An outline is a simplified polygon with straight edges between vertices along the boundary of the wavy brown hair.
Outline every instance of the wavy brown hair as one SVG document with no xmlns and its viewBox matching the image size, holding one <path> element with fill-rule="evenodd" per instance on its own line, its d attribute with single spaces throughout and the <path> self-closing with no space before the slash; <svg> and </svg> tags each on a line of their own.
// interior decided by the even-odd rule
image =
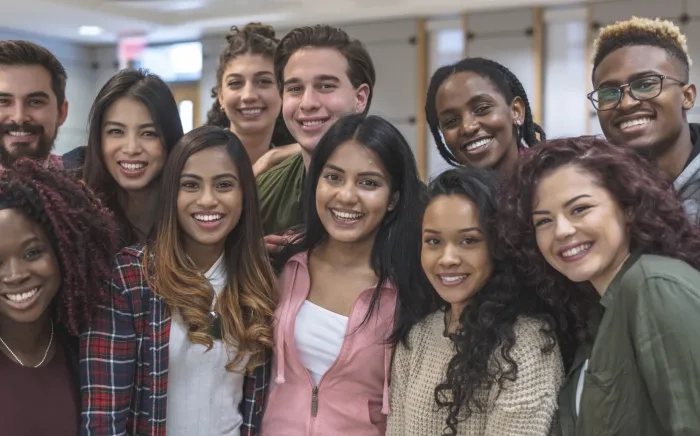
<svg viewBox="0 0 700 436">
<path fill-rule="evenodd" d="M 670 181 L 662 171 L 628 148 L 615 146 L 599 138 L 590 137 L 554 139 L 530 150 L 521 160 L 517 171 L 502 195 L 500 225 L 504 238 L 515 255 L 519 257 L 518 265 L 524 281 L 534 286 L 545 300 L 559 309 L 560 319 L 568 329 L 572 340 L 579 342 L 586 339 L 585 321 L 588 309 L 598 298 L 590 283 L 573 283 L 547 263 L 537 246 L 534 226 L 532 222 L 533 202 L 539 180 L 562 166 L 574 165 L 593 175 L 600 185 L 614 197 L 629 218 L 630 251 L 665 256 L 683 261 L 700 270 L 700 229 L 691 224 Z M 581 292 L 570 292 L 576 288 Z"/>
<path fill-rule="evenodd" d="M 265 352 L 273 346 L 272 329 L 275 300 L 275 277 L 265 249 L 256 186 L 251 164 L 240 140 L 231 132 L 212 126 L 205 126 L 189 131 L 174 147 L 163 170 L 160 208 L 156 219 L 153 235 L 144 255 L 144 272 L 153 291 L 165 301 L 170 311 L 178 310 L 189 329 L 188 336 L 190 342 L 212 348 L 214 339 L 207 333 L 210 322 L 209 313 L 215 292 L 186 254 L 183 247 L 183 234 L 178 221 L 177 200 L 181 174 L 188 159 L 194 154 L 211 147 L 223 147 L 238 168 L 243 195 L 242 213 L 239 222 L 225 240 L 224 259 L 227 277 L 226 286 L 216 301 L 215 309 L 221 316 L 223 342 L 230 347 L 235 347 L 238 352 L 226 365 L 227 370 L 234 371 L 237 364 L 247 355 L 252 356 L 247 368 L 251 369 L 263 363 Z"/>
</svg>

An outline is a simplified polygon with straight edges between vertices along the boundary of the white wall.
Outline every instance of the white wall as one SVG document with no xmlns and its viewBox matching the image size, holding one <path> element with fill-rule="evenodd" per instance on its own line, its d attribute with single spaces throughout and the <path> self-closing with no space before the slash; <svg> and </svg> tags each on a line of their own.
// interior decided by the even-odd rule
<svg viewBox="0 0 700 436">
<path fill-rule="evenodd" d="M 587 92 L 587 84 L 590 80 L 588 73 L 588 61 L 586 57 L 586 8 L 568 8 L 561 10 L 552 10 L 545 14 L 545 57 L 544 80 L 544 120 L 543 125 L 548 138 L 585 135 L 592 107 L 585 96 Z"/>
<path fill-rule="evenodd" d="M 401 21 L 378 22 L 341 26 L 350 36 L 362 40 L 373 59 L 377 77 L 370 113 L 386 117 L 400 130 L 414 150 L 416 145 L 416 127 L 408 121 L 416 116 L 416 61 L 416 47 L 408 41 L 417 34 L 415 20 L 399 20 Z M 202 38 L 203 50 L 203 64 L 202 79 L 200 83 L 200 108 L 202 120 L 206 120 L 206 113 L 210 108 L 213 101 L 210 96 L 210 90 L 216 83 L 215 79 L 219 53 L 225 43 L 224 35 Z M 276 33 L 281 39 L 290 29 L 277 28 Z"/>
<path fill-rule="evenodd" d="M 61 154 L 85 143 L 86 133 L 86 124 L 90 106 L 95 92 L 94 87 L 96 76 L 93 67 L 93 49 L 53 39 L 41 37 L 28 33 L 23 33 L 14 31 L 0 30 L 0 39 L 24 39 L 42 45 L 53 53 L 63 65 L 67 72 L 66 98 L 69 103 L 69 111 L 67 120 L 59 132 L 55 146 L 55 152 Z"/>
</svg>

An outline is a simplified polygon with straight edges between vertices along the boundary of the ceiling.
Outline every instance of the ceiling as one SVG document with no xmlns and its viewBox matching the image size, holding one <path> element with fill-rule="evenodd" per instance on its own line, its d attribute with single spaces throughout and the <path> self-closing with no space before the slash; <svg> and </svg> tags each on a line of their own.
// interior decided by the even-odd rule
<svg viewBox="0 0 700 436">
<path fill-rule="evenodd" d="M 546 5 L 580 3 L 586 0 L 20 0 L 5 5 L 0 16 L 0 27 L 66 39 L 87 44 L 99 44 L 114 43 L 119 36 L 138 34 L 147 36 L 150 42 L 180 41 L 194 39 L 203 35 L 224 32 L 232 25 L 242 25 L 251 21 L 259 21 L 283 27 L 315 23 L 345 23 L 420 16 L 429 17 L 470 11 Z M 98 35 L 80 35 L 80 26 L 98 26 L 103 32 Z"/>
</svg>

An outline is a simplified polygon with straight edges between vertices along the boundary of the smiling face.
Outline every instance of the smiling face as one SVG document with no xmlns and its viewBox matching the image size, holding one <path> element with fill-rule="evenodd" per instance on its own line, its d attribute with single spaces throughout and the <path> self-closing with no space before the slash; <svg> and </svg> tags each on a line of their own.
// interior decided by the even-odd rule
<svg viewBox="0 0 700 436">
<path fill-rule="evenodd" d="M 321 138 L 340 117 L 350 114 L 364 112 L 370 92 L 369 85 L 363 84 L 354 88 L 348 76 L 348 61 L 339 51 L 331 48 L 305 48 L 297 51 L 290 57 L 284 69 L 283 96 L 282 113 L 288 129 L 306 153 L 312 153 Z"/>
<path fill-rule="evenodd" d="M 178 223 L 184 234 L 184 252 L 192 253 L 203 249 L 215 251 L 219 253 L 223 252 L 225 240 L 240 220 L 243 204 L 243 193 L 238 169 L 223 145 L 208 148 L 193 154 L 187 161 L 181 174 L 177 200 Z"/>
<path fill-rule="evenodd" d="M 446 144 L 457 160 L 464 165 L 469 165 L 480 168 L 497 168 L 505 162 L 515 162 L 518 157 L 517 138 L 515 134 L 515 126 L 523 123 L 525 111 L 521 98 L 516 98 L 511 102 L 507 102 L 498 88 L 489 80 L 473 72 L 457 72 L 445 80 L 438 90 L 435 103 L 440 128 Z"/>
<path fill-rule="evenodd" d="M 344 243 L 356 243 L 373 240 L 387 212 L 393 210 L 398 200 L 399 193 L 392 194 L 391 179 L 383 164 L 374 152 L 354 141 L 349 141 L 339 146 L 327 161 L 322 171 L 316 190 L 316 208 L 322 224 L 332 239 Z"/>
<path fill-rule="evenodd" d="M 555 269 L 574 282 L 590 281 L 602 295 L 629 254 L 629 241 L 626 216 L 619 204 L 609 191 L 601 186 L 592 174 L 576 166 L 567 165 L 559 168 L 541 178 L 535 194 L 532 219 L 536 232 L 537 245 L 547 262 Z"/>
<path fill-rule="evenodd" d="M 0 66 L 0 166 L 9 167 L 16 160 L 22 157 L 37 159 L 46 159 L 50 154 L 60 126 L 66 121 L 69 106 L 66 101 L 59 105 L 52 87 L 51 76 L 48 70 L 39 65 L 23 66 L 6 66 Z"/>
<path fill-rule="evenodd" d="M 0 227 L 3 235 L 0 239 L 0 316 L 5 317 L 17 323 L 33 323 L 40 319 L 49 308 L 61 285 L 61 275 L 58 260 L 43 229 L 16 209 L 2 209 L 0 213 Z"/>
<path fill-rule="evenodd" d="M 104 113 L 102 127 L 102 148 L 103 160 L 109 173 L 120 186 L 127 191 L 137 191 L 147 188 L 161 174 L 166 158 L 166 152 L 161 137 L 158 133 L 151 115 L 146 106 L 134 99 L 125 97 L 114 102 Z"/>
<path fill-rule="evenodd" d="M 459 313 L 473 296 L 481 289 L 492 275 L 493 267 L 487 243 L 479 219 L 479 212 L 475 203 L 465 196 L 457 195 L 443 195 L 432 200 L 425 211 L 422 228 L 423 238 L 421 254 L 421 264 L 426 276 L 440 297 Z"/>
<path fill-rule="evenodd" d="M 274 65 L 272 59 L 261 55 L 243 54 L 231 60 L 226 67 L 220 86 L 218 100 L 231 123 L 231 130 L 238 135 L 244 135 L 259 134 L 273 128 L 280 111 L 282 101 L 274 74 Z"/>
<path fill-rule="evenodd" d="M 632 98 L 627 88 L 622 100 L 615 109 L 597 112 L 601 128 L 608 140 L 613 143 L 628 146 L 639 151 L 646 151 L 656 155 L 663 154 L 675 145 L 686 125 L 685 112 L 693 107 L 695 99 L 695 88 L 692 84 L 684 86 L 672 80 L 664 80 L 661 94 L 653 99 L 641 102 Z M 664 49 L 652 46 L 631 46 L 618 49 L 606 56 L 596 69 L 593 80 L 594 88 L 623 85 L 640 78 L 655 74 L 664 75 L 677 80 L 684 80 L 685 71 L 680 62 L 669 57 Z"/>
</svg>

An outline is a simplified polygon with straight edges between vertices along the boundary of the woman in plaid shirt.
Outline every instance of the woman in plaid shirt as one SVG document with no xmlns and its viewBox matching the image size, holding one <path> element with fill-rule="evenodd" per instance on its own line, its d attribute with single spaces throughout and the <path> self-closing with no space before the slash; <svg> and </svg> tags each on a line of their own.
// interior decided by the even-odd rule
<svg viewBox="0 0 700 436">
<path fill-rule="evenodd" d="M 233 133 L 214 127 L 201 127 L 185 135 L 172 151 L 163 171 L 161 202 L 153 238 L 143 247 L 124 248 L 117 258 L 112 278 L 110 299 L 101 309 L 91 326 L 81 337 L 81 379 L 83 399 L 81 435 L 154 435 L 183 436 L 245 436 L 258 434 L 267 382 L 268 352 L 272 345 L 274 278 L 265 250 L 254 177 L 246 151 Z"/>
</svg>

